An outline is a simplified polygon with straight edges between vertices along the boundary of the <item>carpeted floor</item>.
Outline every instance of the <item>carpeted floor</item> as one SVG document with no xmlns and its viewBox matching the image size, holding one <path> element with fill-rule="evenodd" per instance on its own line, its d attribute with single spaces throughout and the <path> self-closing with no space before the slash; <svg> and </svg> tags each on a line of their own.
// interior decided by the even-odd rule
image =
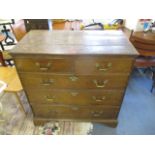
<svg viewBox="0 0 155 155">
<path fill-rule="evenodd" d="M 0 134 L 51 134 L 74 135 L 81 134 L 104 135 L 113 135 L 118 134 L 116 135 L 139 134 L 155 134 L 155 90 L 151 95 L 150 90 L 152 83 L 149 73 L 147 77 L 140 74 L 135 70 L 132 75 L 129 82 L 125 95 L 120 113 L 118 118 L 119 122 L 117 128 L 111 128 L 104 125 L 95 123 L 92 126 L 92 123 L 88 123 L 66 122 L 53 122 L 49 123 L 44 126 L 36 127 L 33 124 L 32 119 L 33 117 L 30 109 L 27 103 L 24 93 L 22 92 L 19 94 L 24 102 L 25 109 L 27 109 L 28 115 L 26 118 L 23 113 L 19 110 L 18 105 L 13 95 L 9 94 L 5 94 L 1 100 L 3 104 L 3 112 L 0 116 Z"/>
</svg>

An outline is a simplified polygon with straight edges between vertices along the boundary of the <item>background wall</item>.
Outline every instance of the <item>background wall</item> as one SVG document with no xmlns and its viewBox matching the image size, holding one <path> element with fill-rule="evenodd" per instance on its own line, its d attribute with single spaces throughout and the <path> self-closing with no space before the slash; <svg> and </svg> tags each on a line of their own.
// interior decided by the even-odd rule
<svg viewBox="0 0 155 155">
<path fill-rule="evenodd" d="M 135 31 L 143 31 L 144 29 L 142 20 L 140 23 L 139 20 L 140 19 L 126 19 L 125 22 L 125 27 L 126 27 L 131 30 L 131 29 Z M 150 26 L 155 20 L 155 19 L 153 19 L 149 21 Z"/>
<path fill-rule="evenodd" d="M 131 30 L 133 29 L 134 30 L 138 29 L 135 27 L 137 27 L 138 19 L 126 19 L 125 22 L 125 27 L 126 27 Z"/>
</svg>

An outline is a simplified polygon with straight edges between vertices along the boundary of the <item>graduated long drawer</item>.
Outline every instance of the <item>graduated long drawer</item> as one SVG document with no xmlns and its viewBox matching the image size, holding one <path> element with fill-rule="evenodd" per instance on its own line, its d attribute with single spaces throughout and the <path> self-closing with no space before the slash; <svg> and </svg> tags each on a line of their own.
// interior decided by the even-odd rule
<svg viewBox="0 0 155 155">
<path fill-rule="evenodd" d="M 102 118 L 100 119 L 107 118 L 116 118 L 118 114 L 119 110 L 119 107 L 114 107 L 110 106 L 104 107 L 90 107 L 84 106 L 86 107 L 74 106 L 63 106 L 65 107 L 59 106 L 32 106 L 32 109 L 34 113 L 35 118 L 36 117 L 53 118 L 76 118 L 80 119 L 92 118 Z"/>
<path fill-rule="evenodd" d="M 59 88 L 63 89 L 67 88 L 68 89 L 124 89 L 127 83 L 128 77 L 128 75 L 124 75 L 119 74 L 115 75 L 111 75 L 95 76 L 97 75 L 86 76 L 78 75 L 80 76 L 72 75 L 57 75 L 45 74 L 25 73 L 21 73 L 20 75 L 24 88 L 39 89 L 44 89 Z"/>
<path fill-rule="evenodd" d="M 37 90 L 27 89 L 26 91 L 29 98 L 30 103 L 34 103 L 37 105 L 41 104 L 44 105 L 60 105 L 64 104 L 75 105 L 91 105 L 95 106 L 102 105 L 107 105 L 120 106 L 121 100 L 122 102 L 123 91 L 116 90 L 118 91 L 112 90 L 74 90 L 76 89 L 70 90 L 67 89 L 63 90 L 49 90 L 43 89 Z"/>
</svg>

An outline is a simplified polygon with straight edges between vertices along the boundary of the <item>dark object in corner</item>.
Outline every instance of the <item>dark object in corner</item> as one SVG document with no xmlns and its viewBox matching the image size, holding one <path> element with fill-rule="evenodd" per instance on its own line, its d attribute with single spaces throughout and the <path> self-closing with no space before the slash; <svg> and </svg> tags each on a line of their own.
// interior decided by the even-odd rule
<svg viewBox="0 0 155 155">
<path fill-rule="evenodd" d="M 26 29 L 27 32 L 33 29 L 33 30 L 36 29 L 47 29 L 48 31 L 49 28 L 48 19 L 24 19 L 24 21 Z"/>
</svg>

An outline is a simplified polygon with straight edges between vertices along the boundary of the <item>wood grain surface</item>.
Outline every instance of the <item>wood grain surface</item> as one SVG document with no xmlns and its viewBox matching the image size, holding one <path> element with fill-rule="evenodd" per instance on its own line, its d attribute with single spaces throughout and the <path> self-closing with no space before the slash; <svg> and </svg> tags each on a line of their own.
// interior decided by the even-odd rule
<svg viewBox="0 0 155 155">
<path fill-rule="evenodd" d="M 100 54 L 131 55 L 137 55 L 137 52 L 125 36 L 123 32 L 120 30 L 92 31 L 67 31 L 57 30 L 53 31 L 43 30 L 32 30 L 26 35 L 12 51 L 12 53 L 17 54 L 17 53 L 28 54 L 49 54 L 58 55 L 62 54 L 64 55 L 91 54 Z"/>
</svg>

